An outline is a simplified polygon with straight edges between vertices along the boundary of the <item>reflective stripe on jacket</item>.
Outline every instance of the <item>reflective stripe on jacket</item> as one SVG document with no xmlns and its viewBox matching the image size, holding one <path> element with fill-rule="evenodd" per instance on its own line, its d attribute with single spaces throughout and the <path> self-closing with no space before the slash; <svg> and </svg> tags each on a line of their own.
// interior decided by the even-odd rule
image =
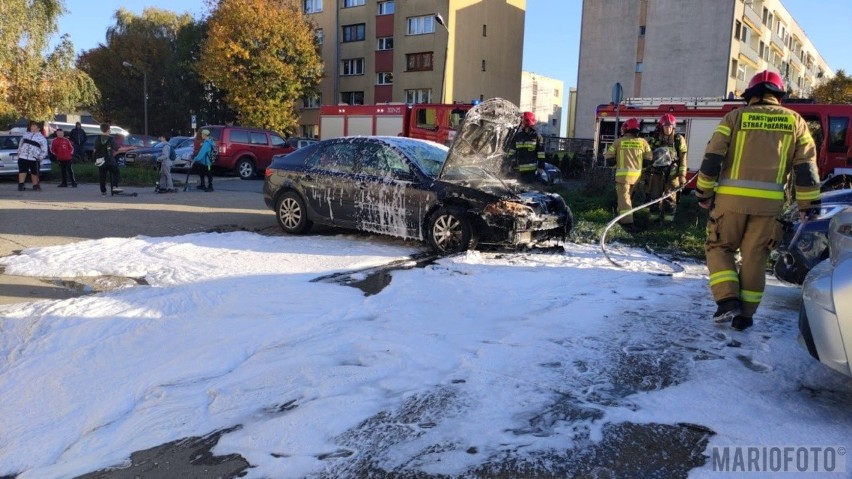
<svg viewBox="0 0 852 479">
<path fill-rule="evenodd" d="M 792 170 L 796 171 L 795 186 L 796 196 L 800 209 L 807 209 L 813 200 L 819 199 L 819 180 L 816 162 L 816 149 L 806 123 L 799 114 L 780 105 L 774 97 L 770 95 L 745 107 L 734 110 L 725 115 L 713 134 L 706 150 L 696 187 L 700 198 L 711 197 L 715 191 L 717 207 L 722 205 L 725 209 L 745 214 L 766 215 L 776 215 L 783 209 L 786 183 Z"/>
<path fill-rule="evenodd" d="M 614 143 L 609 146 L 604 154 L 604 158 L 608 160 L 615 159 L 616 173 L 615 171 L 616 183 L 635 184 L 641 175 L 643 162 L 652 160 L 652 154 L 650 146 L 645 139 L 629 134 L 625 136 L 617 139 Z"/>
<path fill-rule="evenodd" d="M 533 128 L 526 129 L 522 128 L 515 133 L 508 155 L 514 160 L 514 170 L 521 172 L 525 172 L 534 171 L 538 168 L 543 168 L 545 157 L 543 137 Z"/>
</svg>

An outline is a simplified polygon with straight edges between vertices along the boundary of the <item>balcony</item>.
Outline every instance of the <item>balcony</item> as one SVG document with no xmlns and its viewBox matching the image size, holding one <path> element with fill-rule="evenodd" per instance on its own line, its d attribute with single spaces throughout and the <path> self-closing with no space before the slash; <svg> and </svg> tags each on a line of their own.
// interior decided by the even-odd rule
<svg viewBox="0 0 852 479">
<path fill-rule="evenodd" d="M 784 41 L 774 30 L 771 34 L 771 43 L 775 46 L 782 52 L 786 51 L 786 46 Z"/>
<path fill-rule="evenodd" d="M 756 33 L 760 34 L 763 30 L 764 26 L 760 14 L 754 10 L 751 6 L 747 5 L 744 8 L 744 20 L 747 20 L 747 22 L 757 29 Z"/>
<path fill-rule="evenodd" d="M 759 69 L 761 64 L 762 59 L 759 56 L 757 51 L 747 44 L 740 42 L 740 48 L 739 55 L 746 58 L 753 68 Z"/>
</svg>

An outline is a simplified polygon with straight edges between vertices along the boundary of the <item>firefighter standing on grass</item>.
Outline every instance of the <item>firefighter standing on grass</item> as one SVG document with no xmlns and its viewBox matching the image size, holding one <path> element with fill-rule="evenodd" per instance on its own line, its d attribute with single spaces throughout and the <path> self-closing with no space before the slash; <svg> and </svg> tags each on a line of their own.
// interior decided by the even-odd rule
<svg viewBox="0 0 852 479">
<path fill-rule="evenodd" d="M 630 118 L 622 125 L 621 130 L 623 136 L 615 140 L 605 151 L 604 156 L 608 166 L 616 166 L 615 177 L 618 206 L 618 215 L 622 214 L 632 209 L 632 194 L 641 176 L 643 165 L 650 162 L 652 158 L 651 148 L 646 140 L 638 136 L 640 125 L 636 118 Z M 633 222 L 633 215 L 627 215 L 618 222 L 627 231 L 636 231 Z"/>
<path fill-rule="evenodd" d="M 521 128 L 514 135 L 508 155 L 511 160 L 512 171 L 521 179 L 530 182 L 534 180 L 536 175 L 544 172 L 544 164 L 545 160 L 544 143 L 543 137 L 536 131 L 535 126 L 536 121 L 534 113 L 530 112 L 524 112 L 523 115 Z"/>
<path fill-rule="evenodd" d="M 753 77 L 743 95 L 748 104 L 725 115 L 713 134 L 706 150 L 697 180 L 696 193 L 702 207 L 709 209 L 705 249 L 710 288 L 718 308 L 712 319 L 718 323 L 730 322 L 733 328 L 741 331 L 753 325 L 753 317 L 764 294 L 766 265 L 770 251 L 776 247 L 783 235 L 782 224 L 777 218 L 784 208 L 786 183 L 792 172 L 796 200 L 802 216 L 811 208 L 818 205 L 820 196 L 815 145 L 805 122 L 799 114 L 779 105 L 785 91 L 782 79 L 776 72 L 763 71 Z M 735 254 L 739 248 L 743 260 L 737 272 Z"/>
<path fill-rule="evenodd" d="M 684 136 L 675 132 L 676 118 L 671 114 L 665 114 L 660 118 L 656 134 L 649 140 L 654 154 L 654 162 L 651 167 L 649 177 L 648 194 L 649 198 L 659 198 L 674 191 L 686 182 L 687 160 L 687 143 Z M 669 222 L 673 221 L 676 209 L 676 197 L 673 195 L 668 197 L 660 203 L 655 204 L 650 207 L 652 215 L 658 214 L 662 207 L 664 221 Z"/>
</svg>

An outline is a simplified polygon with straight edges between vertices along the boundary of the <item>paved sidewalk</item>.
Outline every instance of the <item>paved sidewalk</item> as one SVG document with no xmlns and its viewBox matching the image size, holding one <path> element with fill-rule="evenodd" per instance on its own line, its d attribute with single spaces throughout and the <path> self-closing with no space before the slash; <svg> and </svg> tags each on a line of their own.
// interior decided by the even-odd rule
<svg viewBox="0 0 852 479">
<path fill-rule="evenodd" d="M 261 194 L 263 181 L 216 177 L 214 181 L 215 192 L 192 191 L 164 194 L 153 193 L 153 188 L 123 188 L 128 192 L 138 192 L 137 197 L 101 195 L 98 184 L 82 184 L 77 188 L 58 188 L 56 182 L 45 183 L 41 192 L 31 191 L 29 183 L 25 192 L 17 192 L 17 183 L 9 180 L 0 180 L 0 256 L 15 254 L 24 248 L 51 246 L 107 237 L 168 236 L 215 230 L 225 231 L 239 229 L 254 231 L 270 230 L 278 231 L 274 213 L 266 207 Z M 0 271 L 0 304 L 18 303 L 39 299 L 62 299 L 80 295 L 75 291 L 53 282 L 49 279 L 7 275 Z"/>
</svg>

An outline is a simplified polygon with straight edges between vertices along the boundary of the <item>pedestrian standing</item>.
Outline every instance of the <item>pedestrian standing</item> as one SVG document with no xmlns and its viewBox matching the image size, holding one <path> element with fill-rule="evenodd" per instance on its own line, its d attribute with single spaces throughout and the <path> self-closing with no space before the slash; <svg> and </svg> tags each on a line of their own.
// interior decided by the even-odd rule
<svg viewBox="0 0 852 479">
<path fill-rule="evenodd" d="M 85 146 L 87 135 L 80 122 L 76 122 L 75 127 L 70 132 L 68 137 L 74 148 L 74 152 L 73 161 L 76 163 L 83 163 L 85 160 Z"/>
<path fill-rule="evenodd" d="M 25 191 L 25 183 L 27 174 L 29 174 L 32 182 L 32 189 L 35 191 L 41 191 L 39 175 L 40 163 L 48 154 L 48 147 L 46 139 L 40 131 L 39 123 L 33 121 L 29 121 L 28 130 L 22 137 L 17 152 L 18 172 L 18 191 Z"/>
<path fill-rule="evenodd" d="M 171 170 L 175 157 L 174 148 L 170 145 L 166 136 L 162 136 L 158 139 L 163 145 L 160 155 L 157 160 L 160 164 L 159 173 L 159 181 L 156 190 L 159 193 L 172 193 L 177 190 L 174 188 Z"/>
<path fill-rule="evenodd" d="M 64 131 L 61 129 L 56 129 L 56 136 L 50 145 L 50 150 L 53 154 L 58 162 L 60 167 L 62 181 L 57 187 L 67 187 L 69 179 L 72 187 L 77 188 L 77 181 L 72 166 L 74 150 L 72 142 L 64 136 Z"/>
<path fill-rule="evenodd" d="M 632 195 L 636 185 L 641 177 L 643 165 L 649 163 L 652 158 L 650 146 L 646 140 L 638 136 L 641 128 L 639 121 L 635 118 L 629 118 L 621 127 L 622 136 L 609 146 L 605 152 L 604 157 L 608 165 L 616 167 L 615 174 L 616 189 L 619 215 L 623 214 L 632 209 Z M 632 213 L 619 220 L 619 224 L 628 232 L 635 232 L 639 229 L 634 225 L 634 219 Z"/>
<path fill-rule="evenodd" d="M 204 129 L 201 134 L 203 140 L 200 148 L 193 160 L 193 167 L 199 175 L 199 184 L 196 188 L 209 192 L 213 192 L 212 177 L 212 160 L 216 146 L 213 140 L 209 136 L 211 131 Z M 208 180 L 205 186 L 205 178 Z"/>
<path fill-rule="evenodd" d="M 110 179 L 111 194 L 118 192 L 119 173 L 114 154 L 116 147 L 114 138 L 109 135 L 109 124 L 104 123 L 100 125 L 101 134 L 95 139 L 93 155 L 95 162 L 99 169 L 99 177 L 100 189 L 102 196 L 106 196 L 106 180 L 108 174 Z"/>
<path fill-rule="evenodd" d="M 764 294 L 766 265 L 771 250 L 777 247 L 783 236 L 783 227 L 778 218 L 785 206 L 785 192 L 795 188 L 795 199 L 803 220 L 807 211 L 819 204 L 820 190 L 815 144 L 806 123 L 799 114 L 780 105 L 785 89 L 780 74 L 764 70 L 753 77 L 743 95 L 748 105 L 726 114 L 714 132 L 706 149 L 695 190 L 701 206 L 709 210 L 705 247 L 710 289 L 718 307 L 712 318 L 718 323 L 730 322 L 733 328 L 741 331 L 753 326 L 753 319 Z M 738 271 L 735 255 L 738 249 L 741 254 L 741 265 Z M 792 188 L 787 188 L 791 173 L 794 179 Z"/>
</svg>

